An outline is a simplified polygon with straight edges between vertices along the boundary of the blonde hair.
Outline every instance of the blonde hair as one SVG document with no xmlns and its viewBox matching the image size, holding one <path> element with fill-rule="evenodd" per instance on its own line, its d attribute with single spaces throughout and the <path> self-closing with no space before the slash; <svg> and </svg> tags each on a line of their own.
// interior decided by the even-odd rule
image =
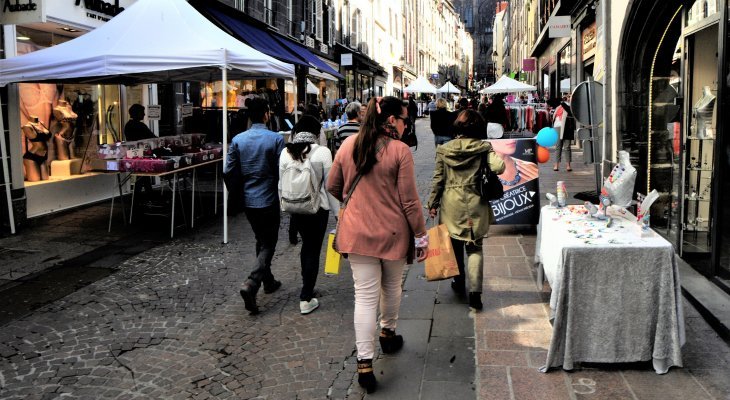
<svg viewBox="0 0 730 400">
<path fill-rule="evenodd" d="M 439 98 L 438 100 L 437 98 L 436 105 L 437 109 L 447 109 L 448 105 L 448 102 L 443 98 Z"/>
</svg>

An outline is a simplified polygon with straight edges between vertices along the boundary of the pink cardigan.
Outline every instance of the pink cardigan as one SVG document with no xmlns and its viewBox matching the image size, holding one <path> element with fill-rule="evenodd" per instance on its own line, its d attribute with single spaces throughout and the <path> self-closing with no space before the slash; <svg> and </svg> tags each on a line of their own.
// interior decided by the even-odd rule
<svg viewBox="0 0 730 400">
<path fill-rule="evenodd" d="M 339 223 L 337 238 L 338 249 L 342 252 L 375 257 L 386 260 L 398 260 L 406 257 L 411 239 L 410 231 L 419 237 L 425 234 L 426 230 L 422 204 L 418 195 L 415 181 L 414 162 L 409 146 L 397 140 L 389 140 L 377 156 L 378 161 L 370 172 L 363 176 L 356 187 Z M 357 135 L 353 135 L 345 140 L 336 155 L 327 182 L 327 190 L 336 198 L 342 202 L 357 174 L 353 156 L 354 145 Z"/>
</svg>

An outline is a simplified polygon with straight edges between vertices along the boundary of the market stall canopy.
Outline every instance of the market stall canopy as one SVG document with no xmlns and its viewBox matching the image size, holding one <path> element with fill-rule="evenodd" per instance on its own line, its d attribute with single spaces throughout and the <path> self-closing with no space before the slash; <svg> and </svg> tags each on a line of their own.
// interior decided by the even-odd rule
<svg viewBox="0 0 730 400">
<path fill-rule="evenodd" d="M 462 91 L 461 90 L 450 82 L 445 83 L 442 87 L 438 89 L 438 93 L 448 93 L 446 94 L 455 93 L 459 93 Z"/>
<path fill-rule="evenodd" d="M 294 67 L 262 53 L 237 40 L 217 27 L 194 9 L 186 0 L 138 0 L 104 25 L 68 42 L 20 56 L 0 60 L 0 87 L 15 82 L 41 82 L 118 83 L 130 85 L 144 83 L 179 81 L 210 81 L 220 79 L 222 66 L 228 66 L 228 79 L 279 77 L 290 78 L 294 77 Z"/>
<path fill-rule="evenodd" d="M 319 89 L 311 80 L 307 79 L 307 87 L 306 92 L 309 94 L 315 94 L 315 95 L 319 94 Z"/>
<path fill-rule="evenodd" d="M 438 89 L 433 86 L 425 77 L 419 77 L 415 80 L 408 86 L 403 90 L 406 93 L 437 93 Z"/>
<path fill-rule="evenodd" d="M 479 93 L 483 94 L 506 93 L 511 93 L 527 91 L 535 91 L 537 87 L 530 85 L 526 84 L 513 79 L 503 74 L 498 81 L 494 84 L 490 86 L 479 91 Z"/>
</svg>

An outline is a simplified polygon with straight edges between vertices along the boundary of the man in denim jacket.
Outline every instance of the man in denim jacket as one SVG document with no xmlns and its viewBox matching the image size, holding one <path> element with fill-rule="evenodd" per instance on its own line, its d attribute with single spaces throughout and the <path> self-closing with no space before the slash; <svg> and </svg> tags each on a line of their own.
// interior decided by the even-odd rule
<svg viewBox="0 0 730 400">
<path fill-rule="evenodd" d="M 273 293 L 281 286 L 281 282 L 274 279 L 271 269 L 271 264 L 277 241 L 280 222 L 280 210 L 278 194 L 278 164 L 280 155 L 285 146 L 283 138 L 278 134 L 266 128 L 270 117 L 269 103 L 264 98 L 253 98 L 249 104 L 248 111 L 252 126 L 247 130 L 233 137 L 229 150 L 225 173 L 239 167 L 243 178 L 243 205 L 246 216 L 254 232 L 256 240 L 256 263 L 248 278 L 241 287 L 240 293 L 250 314 L 257 314 L 256 294 L 263 283 L 265 293 Z"/>
</svg>

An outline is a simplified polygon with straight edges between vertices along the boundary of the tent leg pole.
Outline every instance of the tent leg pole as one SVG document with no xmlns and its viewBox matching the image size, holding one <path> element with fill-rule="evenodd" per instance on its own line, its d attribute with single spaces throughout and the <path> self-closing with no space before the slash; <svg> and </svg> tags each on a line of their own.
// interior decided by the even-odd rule
<svg viewBox="0 0 730 400">
<path fill-rule="evenodd" d="M 222 76 L 222 93 L 223 111 L 222 121 L 223 157 L 223 167 L 227 166 L 228 136 L 227 138 L 228 127 L 228 123 L 227 119 L 228 115 L 227 96 L 227 82 L 228 78 L 227 69 L 227 63 L 223 65 Z M 225 185 L 223 185 L 223 243 L 227 245 L 228 241 L 228 191 Z"/>
<path fill-rule="evenodd" d="M 6 143 L 4 133 L 4 127 L 2 113 L 2 104 L 0 101 L 0 149 L 1 153 L 5 188 L 8 212 L 9 224 L 10 224 L 11 234 L 15 234 L 16 230 L 14 216 L 11 191 L 11 185 L 8 167 L 8 156 Z"/>
</svg>

